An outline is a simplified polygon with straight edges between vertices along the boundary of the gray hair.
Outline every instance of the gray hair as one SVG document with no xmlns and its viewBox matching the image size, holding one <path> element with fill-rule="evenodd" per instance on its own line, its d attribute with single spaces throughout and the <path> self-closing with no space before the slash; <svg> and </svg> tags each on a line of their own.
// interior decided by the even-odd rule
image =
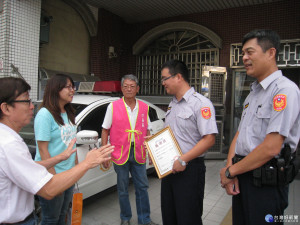
<svg viewBox="0 0 300 225">
<path fill-rule="evenodd" d="M 137 77 L 136 76 L 132 74 L 127 74 L 129 75 L 124 75 L 121 80 L 121 86 L 123 86 L 123 84 L 126 79 L 130 80 L 135 81 L 137 86 L 139 86 L 139 82 Z"/>
</svg>

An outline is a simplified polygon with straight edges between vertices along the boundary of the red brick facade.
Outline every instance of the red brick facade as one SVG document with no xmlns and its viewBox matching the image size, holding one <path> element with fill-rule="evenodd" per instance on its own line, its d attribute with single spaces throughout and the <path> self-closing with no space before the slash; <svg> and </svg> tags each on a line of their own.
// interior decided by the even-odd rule
<svg viewBox="0 0 300 225">
<path fill-rule="evenodd" d="M 231 43 L 236 43 L 241 42 L 242 36 L 251 30 L 258 28 L 266 28 L 276 30 L 283 39 L 293 39 L 300 38 L 300 0 L 286 0 L 273 3 L 216 11 L 180 16 L 141 23 L 131 24 L 127 24 L 119 17 L 103 9 L 99 9 L 98 28 L 98 32 L 97 36 L 91 39 L 91 72 L 98 76 L 103 80 L 119 80 L 121 76 L 130 73 L 136 74 L 136 57 L 132 55 L 132 46 L 147 32 L 157 26 L 165 23 L 179 21 L 186 21 L 196 23 L 206 27 L 210 29 L 220 36 L 223 42 L 223 46 L 220 52 L 220 66 L 229 67 L 230 58 L 229 53 Z M 111 59 L 108 58 L 108 46 L 114 46 L 118 57 Z"/>
<path fill-rule="evenodd" d="M 91 48 L 90 52 L 91 56 L 91 73 L 93 73 L 101 78 L 101 80 L 113 80 L 111 79 L 119 80 L 121 72 L 121 63 L 122 55 L 120 55 L 121 43 L 124 34 L 123 29 L 126 24 L 125 24 L 121 18 L 105 10 L 99 9 L 98 28 L 98 32 L 96 37 L 91 37 Z M 109 46 L 113 46 L 118 56 L 114 58 L 109 59 L 108 52 Z"/>
</svg>

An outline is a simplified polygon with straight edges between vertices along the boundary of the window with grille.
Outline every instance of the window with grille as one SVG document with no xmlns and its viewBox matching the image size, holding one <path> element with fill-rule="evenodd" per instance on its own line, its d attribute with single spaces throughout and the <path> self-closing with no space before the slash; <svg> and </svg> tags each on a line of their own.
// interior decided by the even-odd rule
<svg viewBox="0 0 300 225">
<path fill-rule="evenodd" d="M 203 66 L 217 66 L 219 63 L 219 49 L 214 46 L 211 41 L 205 38 L 196 32 L 187 30 L 178 31 L 165 34 L 151 43 L 150 45 L 146 47 L 142 54 L 139 55 L 137 61 L 137 75 L 141 84 L 140 95 L 165 95 L 165 91 L 161 83 L 161 76 L 160 71 L 162 64 L 171 59 L 177 59 L 185 62 L 188 67 L 190 74 L 190 84 L 197 92 L 201 93 L 202 83 L 201 75 Z"/>
</svg>

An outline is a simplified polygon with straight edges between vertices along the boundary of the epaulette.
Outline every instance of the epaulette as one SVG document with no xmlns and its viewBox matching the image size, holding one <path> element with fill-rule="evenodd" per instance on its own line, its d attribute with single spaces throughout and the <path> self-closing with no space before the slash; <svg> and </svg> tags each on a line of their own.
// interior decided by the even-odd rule
<svg viewBox="0 0 300 225">
<path fill-rule="evenodd" d="M 191 95 L 202 101 L 203 99 L 202 98 L 203 96 L 197 92 L 195 92 Z"/>
</svg>

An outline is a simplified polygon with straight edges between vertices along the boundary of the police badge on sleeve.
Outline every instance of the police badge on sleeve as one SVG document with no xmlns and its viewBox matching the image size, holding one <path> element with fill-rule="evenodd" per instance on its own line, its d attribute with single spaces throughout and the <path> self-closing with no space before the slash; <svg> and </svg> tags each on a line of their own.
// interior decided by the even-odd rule
<svg viewBox="0 0 300 225">
<path fill-rule="evenodd" d="M 273 109 L 276 111 L 282 111 L 284 108 L 285 110 L 285 108 L 287 104 L 287 99 L 286 95 L 282 94 L 280 94 L 276 95 L 273 99 Z"/>
<path fill-rule="evenodd" d="M 210 119 L 211 117 L 211 111 L 209 107 L 205 107 L 201 108 L 201 114 L 204 119 Z"/>
</svg>

